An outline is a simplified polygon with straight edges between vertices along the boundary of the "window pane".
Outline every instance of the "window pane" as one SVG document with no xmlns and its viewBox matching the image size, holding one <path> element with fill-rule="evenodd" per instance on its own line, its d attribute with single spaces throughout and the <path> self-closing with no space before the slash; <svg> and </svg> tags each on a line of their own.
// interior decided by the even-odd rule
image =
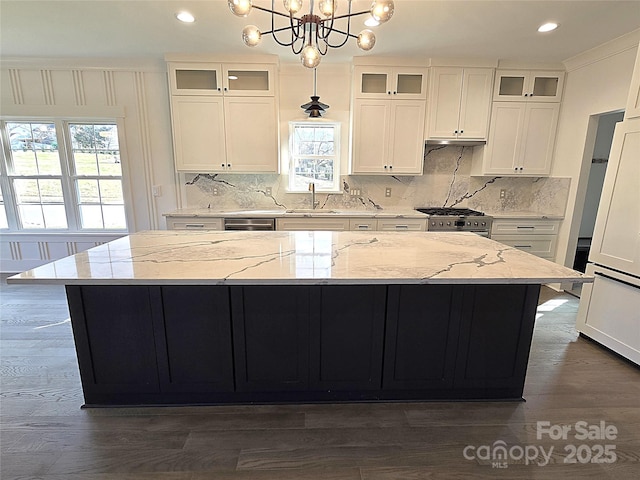
<svg viewBox="0 0 640 480">
<path fill-rule="evenodd" d="M 64 200 L 62 190 L 62 185 L 60 180 L 48 179 L 40 179 L 38 181 L 40 193 L 41 203 L 56 203 L 63 204 Z"/>
<path fill-rule="evenodd" d="M 70 124 L 70 130 L 76 175 L 112 175 L 117 176 L 121 175 L 117 129 L 116 125 L 86 124 Z"/>
<path fill-rule="evenodd" d="M 61 229 L 66 229 L 67 225 L 66 214 L 64 205 L 43 205 L 42 208 L 46 228 Z"/>
<path fill-rule="evenodd" d="M 336 183 L 339 172 L 338 161 L 337 129 L 339 125 L 331 124 L 292 124 L 290 148 L 291 153 L 289 187 L 290 191 L 306 191 L 309 183 L 313 182 L 316 186 L 316 190 L 323 191 L 335 190 L 339 188 Z"/>
<path fill-rule="evenodd" d="M 123 205 L 103 205 L 104 224 L 106 229 L 126 229 L 126 220 L 125 213 Z"/>
<path fill-rule="evenodd" d="M 100 186 L 100 191 L 101 199 L 103 204 L 124 204 L 122 188 L 122 184 L 121 180 L 100 180 L 99 184 Z"/>
<path fill-rule="evenodd" d="M 87 229 L 103 229 L 102 212 L 100 205 L 80 205 L 81 220 L 82 228 Z"/>
<path fill-rule="evenodd" d="M 54 124 L 46 123 L 26 123 L 7 122 L 7 131 L 9 136 L 13 162 L 13 173 L 21 175 L 61 175 L 60 159 L 58 151 L 57 138 Z"/>
<path fill-rule="evenodd" d="M 77 185 L 79 196 L 79 201 L 81 204 L 94 203 L 99 204 L 100 200 L 98 184 L 98 180 L 78 180 Z"/>
<path fill-rule="evenodd" d="M 14 179 L 14 187 L 16 194 L 18 204 L 40 204 L 40 195 L 38 185 L 38 181 L 35 179 Z"/>
<path fill-rule="evenodd" d="M 38 205 L 18 205 L 20 220 L 22 227 L 27 229 L 34 228 L 45 228 L 44 220 L 41 207 L 38 203 Z"/>
</svg>

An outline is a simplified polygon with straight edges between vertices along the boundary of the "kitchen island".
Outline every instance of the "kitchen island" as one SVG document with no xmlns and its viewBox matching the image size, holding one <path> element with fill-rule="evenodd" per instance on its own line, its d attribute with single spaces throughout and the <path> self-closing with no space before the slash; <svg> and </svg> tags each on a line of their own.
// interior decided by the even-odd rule
<svg viewBox="0 0 640 480">
<path fill-rule="evenodd" d="M 9 283 L 58 283 L 66 287 L 86 406 L 283 402 L 496 399 L 521 400 L 540 285 L 553 282 L 591 282 L 591 277 L 471 233 L 319 232 L 208 232 L 151 231 L 134 234 L 9 278 Z"/>
</svg>

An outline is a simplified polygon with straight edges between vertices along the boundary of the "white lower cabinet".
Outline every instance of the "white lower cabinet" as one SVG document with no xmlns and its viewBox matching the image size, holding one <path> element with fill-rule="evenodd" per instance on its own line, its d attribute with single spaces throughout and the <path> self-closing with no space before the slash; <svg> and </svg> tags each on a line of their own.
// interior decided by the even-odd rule
<svg viewBox="0 0 640 480">
<path fill-rule="evenodd" d="M 224 230 L 223 220 L 222 218 L 202 217 L 186 217 L 178 216 L 174 217 L 168 216 L 166 218 L 167 230 Z"/>
<path fill-rule="evenodd" d="M 426 219 L 403 219 L 393 218 L 391 219 L 377 219 L 377 230 L 382 231 L 426 231 Z"/>
<path fill-rule="evenodd" d="M 346 231 L 350 230 L 350 219 L 342 217 L 320 217 L 290 218 L 285 217 L 276 219 L 276 230 L 285 231 L 300 231 L 304 230 L 315 231 Z"/>
<path fill-rule="evenodd" d="M 349 221 L 349 229 L 353 231 L 373 231 L 377 230 L 377 220 L 374 218 L 351 218 Z"/>
<path fill-rule="evenodd" d="M 538 219 L 494 219 L 491 232 L 491 239 L 527 252 L 537 256 L 551 260 L 555 258 L 558 231 L 560 222 L 559 220 Z"/>
<path fill-rule="evenodd" d="M 276 218 L 276 229 L 293 231 L 300 230 L 357 231 L 425 231 L 426 227 L 426 220 L 414 218 L 393 218 L 385 219 L 369 217 L 357 218 L 359 217 L 321 217 L 287 218 Z"/>
</svg>

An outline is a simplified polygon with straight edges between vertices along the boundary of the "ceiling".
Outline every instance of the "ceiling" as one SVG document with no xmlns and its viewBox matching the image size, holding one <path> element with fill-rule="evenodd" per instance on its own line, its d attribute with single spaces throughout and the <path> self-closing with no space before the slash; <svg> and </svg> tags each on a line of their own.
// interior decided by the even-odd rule
<svg viewBox="0 0 640 480">
<path fill-rule="evenodd" d="M 236 18 L 228 9 L 226 0 L 0 0 L 0 54 L 4 57 L 116 57 L 162 59 L 166 52 L 228 54 L 267 53 L 280 55 L 281 62 L 297 62 L 298 58 L 288 48 L 277 46 L 270 36 L 265 36 L 259 46 L 251 49 L 241 42 L 241 29 L 248 24 L 254 24 L 264 31 L 270 29 L 270 15 L 255 9 L 247 18 Z M 395 0 L 395 16 L 386 24 L 375 28 L 378 43 L 368 55 L 468 58 L 472 57 L 527 62 L 560 62 L 640 27 L 640 0 L 625 1 L 619 0 L 600 1 L 592 0 L 547 1 L 517 0 L 506 1 L 458 0 L 438 1 Z M 329 52 L 322 62 L 349 62 L 353 56 L 365 55 L 351 40 L 346 47 Z M 175 12 L 186 9 L 195 15 L 196 23 L 184 24 L 175 20 Z M 536 27 L 547 21 L 555 21 L 561 25 L 555 32 L 539 34 Z M 353 0 L 353 11 L 367 10 L 372 0 Z M 360 32 L 365 15 L 355 19 L 352 31 Z M 270 0 L 254 0 L 254 4 L 266 7 L 272 5 Z M 347 0 L 339 0 L 339 12 L 345 12 Z M 281 0 L 276 0 L 276 9 L 283 10 Z"/>
</svg>

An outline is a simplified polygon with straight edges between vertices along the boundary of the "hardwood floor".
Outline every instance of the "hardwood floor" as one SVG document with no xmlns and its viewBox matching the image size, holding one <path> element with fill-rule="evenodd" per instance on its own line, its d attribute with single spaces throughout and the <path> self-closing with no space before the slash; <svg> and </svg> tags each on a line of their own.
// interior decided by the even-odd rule
<svg viewBox="0 0 640 480">
<path fill-rule="evenodd" d="M 63 287 L 6 285 L 2 276 L 0 336 L 1 379 L 0 408 L 1 479 L 6 480 L 28 479 L 59 480 L 273 480 L 337 479 L 352 480 L 505 478 L 512 479 L 637 479 L 640 473 L 640 370 L 585 339 L 578 338 L 574 328 L 578 299 L 543 288 L 530 358 L 525 393 L 526 402 L 491 402 L 344 404 L 254 406 L 81 409 L 83 399 Z M 618 429 L 614 440 L 576 440 L 575 423 L 581 421 L 598 426 L 602 420 Z M 598 445 L 615 445 L 615 463 L 564 463 L 570 456 L 565 449 L 584 444 L 577 458 L 584 460 L 597 454 Z M 537 421 L 572 426 L 567 440 L 537 439 Z M 506 468 L 496 468 L 479 453 L 502 440 L 510 451 Z M 466 446 L 476 447 L 479 458 L 465 459 Z M 535 461 L 518 458 L 525 446 Z M 539 466 L 544 456 L 553 447 L 548 466 Z"/>
</svg>

